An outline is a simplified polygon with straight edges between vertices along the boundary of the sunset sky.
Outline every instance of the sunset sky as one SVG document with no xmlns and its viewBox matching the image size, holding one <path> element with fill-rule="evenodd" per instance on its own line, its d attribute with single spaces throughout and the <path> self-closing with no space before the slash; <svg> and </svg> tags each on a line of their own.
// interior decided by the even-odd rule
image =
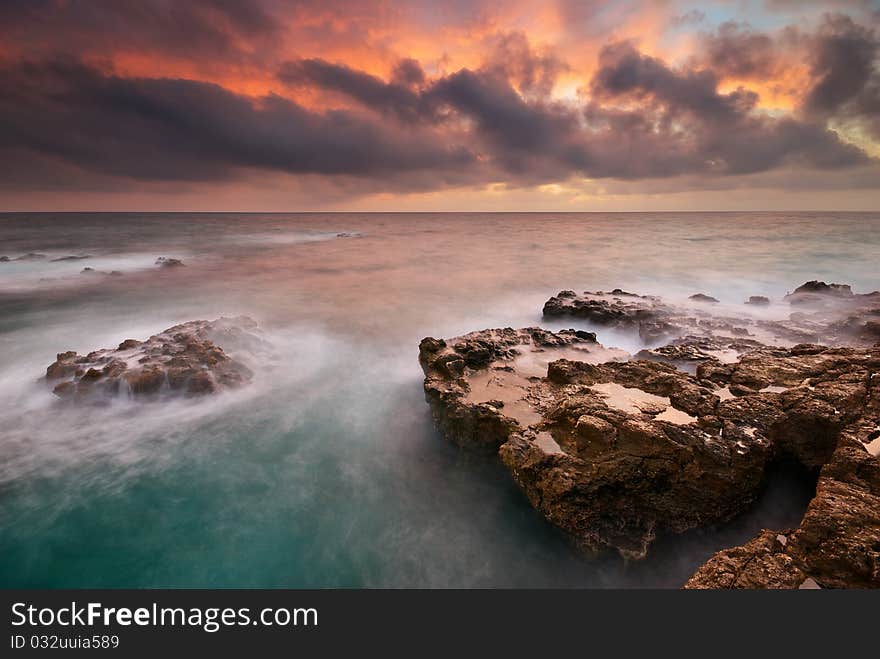
<svg viewBox="0 0 880 659">
<path fill-rule="evenodd" d="M 817 2 L 791 0 L 659 1 L 654 2 L 478 0 L 391 2 L 348 0 L 151 0 L 5 0 L 0 6 L 0 210 L 573 210 L 828 209 L 880 210 L 880 0 Z"/>
</svg>

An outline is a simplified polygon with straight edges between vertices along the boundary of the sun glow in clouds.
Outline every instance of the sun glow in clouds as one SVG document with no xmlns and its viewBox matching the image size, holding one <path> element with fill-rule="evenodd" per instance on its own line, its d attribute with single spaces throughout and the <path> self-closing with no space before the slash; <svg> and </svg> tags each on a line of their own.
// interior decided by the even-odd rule
<svg viewBox="0 0 880 659">
<path fill-rule="evenodd" d="M 880 185 L 880 123 L 876 118 L 880 19 L 867 3 L 749 3 L 749 12 L 732 3 L 641 3 L 632 1 L 467 3 L 455 5 L 345 1 L 290 3 L 285 0 L 249 0 L 229 6 L 204 0 L 187 3 L 154 0 L 134 7 L 109 1 L 60 4 L 44 0 L 0 8 L 3 141 L 2 205 L 6 210 L 100 208 L 272 210 L 423 207 L 440 195 L 445 209 L 518 207 L 579 210 L 640 207 L 650 199 L 675 207 L 741 207 L 753 189 L 764 189 L 763 204 L 802 208 L 804 180 L 823 191 L 823 206 L 876 207 Z"/>
</svg>

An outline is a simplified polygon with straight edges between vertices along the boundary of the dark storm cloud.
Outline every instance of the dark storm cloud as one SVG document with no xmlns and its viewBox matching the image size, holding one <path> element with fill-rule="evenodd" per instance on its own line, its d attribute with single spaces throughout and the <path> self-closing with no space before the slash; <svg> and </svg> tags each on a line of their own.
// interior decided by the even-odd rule
<svg viewBox="0 0 880 659">
<path fill-rule="evenodd" d="M 686 176 L 696 180 L 797 168 L 830 172 L 873 162 L 860 150 L 827 128 L 829 118 L 877 116 L 876 39 L 873 30 L 830 16 L 816 33 L 810 64 L 814 80 L 801 113 L 779 117 L 758 110 L 758 94 L 743 88 L 721 93 L 718 86 L 725 75 L 756 75 L 775 66 L 779 46 L 741 26 L 722 27 L 708 42 L 705 59 L 681 68 L 642 53 L 629 42 L 611 43 L 601 50 L 597 70 L 577 101 L 554 101 L 550 92 L 566 64 L 555 52 L 533 50 L 522 33 L 497 34 L 482 66 L 429 77 L 417 60 L 400 59 L 386 79 L 345 64 L 314 58 L 293 59 L 279 66 L 276 79 L 293 98 L 305 88 L 347 109 L 312 110 L 282 96 L 245 97 L 215 84 L 185 79 L 121 77 L 73 60 L 7 60 L 0 69 L 0 155 L 34 169 L 34 179 L 47 179 L 53 162 L 62 164 L 65 177 L 74 169 L 134 181 L 193 181 L 235 178 L 247 170 L 356 179 L 364 189 L 394 191 L 502 181 L 515 186 L 561 181 L 572 176 L 629 180 Z M 209 16 L 208 27 L 223 23 L 239 9 L 232 3 L 205 0 L 188 6 L 192 15 Z M 241 29 L 270 33 L 276 28 L 266 12 Z M 751 51 L 735 60 L 725 54 L 745 45 Z M 214 45 L 221 49 L 228 32 L 222 29 Z M 117 10 L 131 19 L 133 8 Z"/>
<path fill-rule="evenodd" d="M 724 22 L 715 32 L 704 35 L 703 46 L 705 50 L 705 64 L 718 75 L 742 78 L 766 78 L 775 74 L 779 63 L 778 43 L 769 35 L 752 30 L 749 26 L 734 22 Z"/>
<path fill-rule="evenodd" d="M 445 146 L 442 141 L 423 133 L 402 133 L 375 121 L 346 111 L 311 112 L 282 97 L 268 96 L 255 101 L 213 84 L 184 80 L 110 77 L 79 63 L 46 62 L 38 64 L 24 63 L 0 70 L 0 83 L 5 91 L 0 100 L 0 147 L 28 151 L 47 156 L 100 173 L 155 180 L 204 180 L 232 176 L 236 168 L 259 168 L 286 172 L 374 176 L 417 171 L 466 167 L 473 159 L 465 149 Z"/>
<path fill-rule="evenodd" d="M 841 109 L 859 112 L 861 104 L 874 100 L 880 78 L 877 59 L 880 52 L 880 41 L 875 30 L 859 25 L 846 16 L 833 15 L 827 17 L 811 42 L 811 69 L 815 82 L 805 99 L 805 109 L 811 113 L 828 116 Z M 854 104 L 854 108 L 844 108 L 850 103 Z"/>
<path fill-rule="evenodd" d="M 774 118 L 755 112 L 756 94 L 742 89 L 726 94 L 718 93 L 718 78 L 708 70 L 674 70 L 659 59 L 642 55 L 629 43 L 617 43 L 603 49 L 598 70 L 591 85 L 591 99 L 583 109 L 522 94 L 513 85 L 511 71 L 529 70 L 521 66 L 506 70 L 490 64 L 478 70 L 463 69 L 428 81 L 418 87 L 406 87 L 339 65 L 315 59 L 288 63 L 281 72 L 284 79 L 342 93 L 370 109 L 411 122 L 470 127 L 469 141 L 485 163 L 500 176 L 523 183 L 544 182 L 575 174 L 596 178 L 609 177 L 631 179 L 692 174 L 722 175 L 755 173 L 786 165 L 835 169 L 869 162 L 858 148 L 844 143 L 820 123 L 789 118 Z M 621 109 L 629 103 L 636 109 Z"/>
<path fill-rule="evenodd" d="M 611 99 L 629 97 L 655 101 L 674 111 L 687 111 L 702 121 L 730 121 L 750 111 L 757 101 L 756 94 L 742 90 L 729 94 L 721 94 L 717 92 L 718 80 L 714 72 L 707 70 L 695 70 L 675 71 L 657 58 L 642 55 L 629 42 L 608 45 L 600 52 L 600 67 L 592 82 L 592 92 L 594 97 Z"/>
<path fill-rule="evenodd" d="M 626 121 L 664 138 L 667 144 L 685 146 L 683 154 L 689 154 L 707 173 L 740 174 L 766 171 L 785 164 L 831 169 L 867 163 L 869 159 L 856 147 L 844 143 L 821 123 L 799 120 L 791 117 L 775 118 L 753 111 L 758 97 L 754 93 L 741 89 L 725 94 L 718 92 L 718 80 L 713 72 L 706 70 L 674 70 L 658 59 L 640 54 L 630 43 L 607 46 L 600 55 L 600 67 L 592 82 L 593 98 L 600 101 L 620 103 L 636 99 L 638 109 Z"/>
<path fill-rule="evenodd" d="M 407 122 L 417 121 L 433 125 L 457 126 L 464 119 L 474 124 L 469 138 L 480 144 L 482 157 L 490 159 L 502 172 L 528 175 L 527 168 L 542 162 L 542 168 L 532 174 L 541 180 L 563 173 L 572 164 L 564 162 L 563 152 L 569 147 L 582 154 L 574 159 L 583 163 L 583 145 L 571 144 L 579 138 L 576 113 L 557 105 L 536 101 L 530 102 L 514 89 L 505 76 L 496 69 L 462 70 L 435 79 L 419 87 L 408 87 L 398 83 L 387 83 L 376 77 L 341 65 L 318 60 L 302 60 L 285 64 L 279 75 L 282 80 L 296 84 L 307 82 L 326 90 L 342 93 L 370 109 L 386 114 L 391 114 Z"/>
<path fill-rule="evenodd" d="M 782 90 L 799 95 L 798 113 L 809 120 L 818 122 L 832 120 L 852 123 L 864 127 L 876 137 L 880 137 L 880 36 L 876 27 L 858 23 L 848 16 L 837 14 L 826 14 L 812 32 L 789 27 L 773 34 L 762 33 L 742 24 L 724 23 L 714 32 L 703 35 L 701 56 L 696 58 L 698 65 L 720 76 L 756 80 L 773 85 L 783 72 L 793 65 L 807 64 L 809 74 L 808 84 L 802 89 Z"/>
<path fill-rule="evenodd" d="M 398 62 L 394 68 L 392 80 L 396 84 L 407 87 L 416 87 L 421 85 L 426 81 L 425 73 L 419 62 L 411 58 L 405 58 Z"/>
<path fill-rule="evenodd" d="M 422 112 L 420 95 L 411 88 L 411 79 L 416 73 L 412 63 L 400 63 L 405 69 L 396 71 L 409 79 L 405 82 L 386 82 L 380 78 L 351 68 L 342 64 L 333 64 L 320 59 L 313 58 L 284 63 L 278 74 L 278 79 L 286 84 L 312 86 L 343 94 L 374 110 L 393 113 L 406 121 L 415 121 Z"/>
</svg>

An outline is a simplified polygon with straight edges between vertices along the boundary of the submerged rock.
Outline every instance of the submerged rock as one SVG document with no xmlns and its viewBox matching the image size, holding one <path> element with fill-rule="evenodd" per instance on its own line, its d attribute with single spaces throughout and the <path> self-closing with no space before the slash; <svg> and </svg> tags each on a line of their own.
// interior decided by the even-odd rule
<svg viewBox="0 0 880 659">
<path fill-rule="evenodd" d="M 243 386 L 251 380 L 252 372 L 244 363 L 229 356 L 218 343 L 232 350 L 249 349 L 264 342 L 255 333 L 257 324 L 247 316 L 206 321 L 192 321 L 172 327 L 143 341 L 127 339 L 114 348 L 97 350 L 83 356 L 71 351 L 58 354 L 55 362 L 46 369 L 46 381 L 53 386 L 53 393 L 65 400 L 99 402 L 118 396 L 140 399 L 154 399 L 165 393 L 198 396 Z"/>
<path fill-rule="evenodd" d="M 172 268 L 181 267 L 185 265 L 180 259 L 164 257 L 158 257 L 155 262 L 155 266 L 156 265 L 163 268 Z"/>
<path fill-rule="evenodd" d="M 92 257 L 89 255 L 71 255 L 69 256 L 61 257 L 53 259 L 52 258 L 52 262 L 65 262 L 78 261 L 88 259 Z"/>
</svg>

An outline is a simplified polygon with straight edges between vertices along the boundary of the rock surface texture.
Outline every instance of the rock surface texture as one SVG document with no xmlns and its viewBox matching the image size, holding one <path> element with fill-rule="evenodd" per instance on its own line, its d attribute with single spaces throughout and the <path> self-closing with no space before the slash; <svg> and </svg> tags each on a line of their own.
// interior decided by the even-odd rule
<svg viewBox="0 0 880 659">
<path fill-rule="evenodd" d="M 419 344 L 425 391 L 436 423 L 446 437 L 460 446 L 496 453 L 535 508 L 589 553 L 614 549 L 629 558 L 644 558 L 656 536 L 721 523 L 744 511 L 761 491 L 769 465 L 782 458 L 820 472 L 816 494 L 798 529 L 765 531 L 747 544 L 717 553 L 686 583 L 688 588 L 776 587 L 783 588 L 880 586 L 880 346 L 873 346 L 862 330 L 846 333 L 847 347 L 792 342 L 806 322 L 815 334 L 839 340 L 841 319 L 870 317 L 878 295 L 856 296 L 846 287 L 810 282 L 790 295 L 824 296 L 819 312 L 789 322 L 690 314 L 654 298 L 620 291 L 579 295 L 565 290 L 545 304 L 544 315 L 586 319 L 592 324 L 631 328 L 644 336 L 644 323 L 681 333 L 663 347 L 642 351 L 633 361 L 623 352 L 601 346 L 590 332 L 573 330 L 552 332 L 538 328 L 486 330 L 447 340 L 427 338 Z"/>
<path fill-rule="evenodd" d="M 104 402 L 116 397 L 155 401 L 165 395 L 179 394 L 199 396 L 239 387 L 251 381 L 252 373 L 245 364 L 229 356 L 220 345 L 232 350 L 247 349 L 263 342 L 256 334 L 257 324 L 247 316 L 206 321 L 192 321 L 172 327 L 143 341 L 127 339 L 114 348 L 97 350 L 83 356 L 71 351 L 58 354 L 56 360 L 47 368 L 45 379 L 59 398 L 76 402 Z"/>
</svg>

